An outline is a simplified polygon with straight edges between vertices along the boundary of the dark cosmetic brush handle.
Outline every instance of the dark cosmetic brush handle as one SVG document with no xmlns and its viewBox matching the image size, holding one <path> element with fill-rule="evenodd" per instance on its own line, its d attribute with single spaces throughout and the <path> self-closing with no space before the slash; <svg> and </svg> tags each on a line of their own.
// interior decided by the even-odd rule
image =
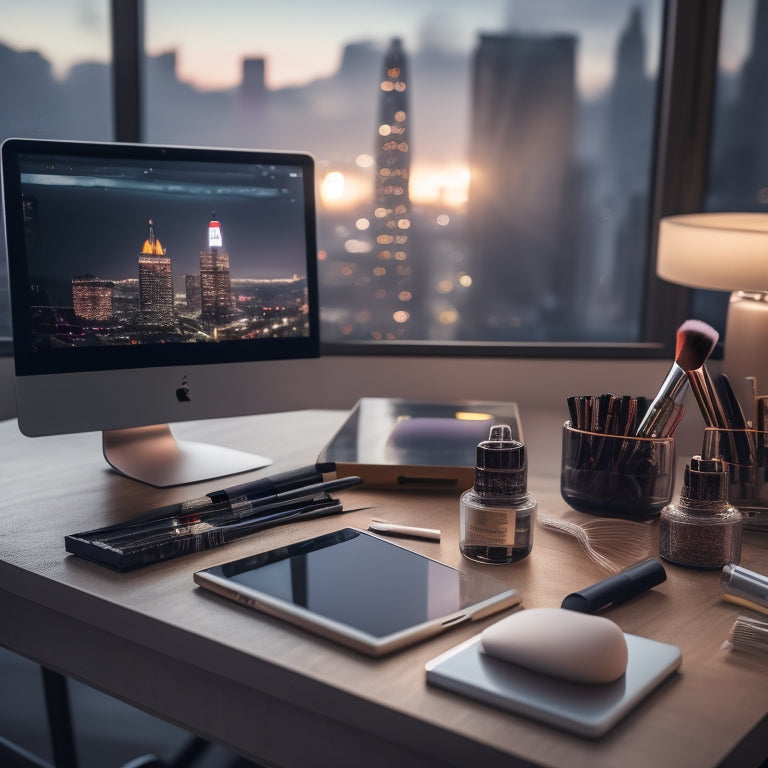
<svg viewBox="0 0 768 768">
<path fill-rule="evenodd" d="M 706 367 L 702 367 L 688 372 L 692 390 L 698 403 L 707 426 L 722 428 L 729 428 L 729 423 L 722 402 L 712 379 Z"/>
<path fill-rule="evenodd" d="M 728 377 L 725 373 L 721 373 L 714 382 L 726 415 L 726 420 L 730 428 L 734 430 L 732 435 L 739 464 L 747 466 L 754 466 L 756 442 L 754 436 L 747 432 L 747 422 L 740 404 Z"/>
<path fill-rule="evenodd" d="M 700 368 L 688 372 L 692 390 L 701 410 L 702 416 L 707 426 L 727 430 L 732 426 L 728 419 L 722 402 L 712 379 L 706 367 L 702 365 Z M 738 454 L 733 435 L 728 434 L 728 439 L 720 441 L 721 458 L 726 461 L 731 462 L 735 461 Z"/>
</svg>

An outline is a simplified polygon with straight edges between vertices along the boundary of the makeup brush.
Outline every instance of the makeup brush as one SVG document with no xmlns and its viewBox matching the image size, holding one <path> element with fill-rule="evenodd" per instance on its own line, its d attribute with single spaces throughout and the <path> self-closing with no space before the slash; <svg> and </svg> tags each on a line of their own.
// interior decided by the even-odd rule
<svg viewBox="0 0 768 768">
<path fill-rule="evenodd" d="M 636 437 L 667 437 L 671 435 L 679 422 L 682 414 L 682 402 L 691 379 L 689 372 L 700 370 L 717 343 L 719 335 L 711 326 L 699 320 L 687 320 L 679 328 L 676 335 L 676 344 L 675 359 L 658 393 L 647 410 L 636 431 Z"/>
<path fill-rule="evenodd" d="M 720 378 L 718 384 L 714 382 L 703 361 L 700 367 L 686 370 L 692 391 L 698 404 L 706 426 L 725 431 L 719 437 L 719 456 L 727 462 L 736 462 L 749 466 L 752 462 L 752 452 L 745 432 L 728 432 L 728 430 L 745 427 L 743 415 L 727 378 L 723 373 Z M 718 336 L 716 331 L 705 324 L 701 323 L 704 328 L 708 328 L 716 343 Z M 733 397 L 734 403 L 729 399 Z"/>
<path fill-rule="evenodd" d="M 739 616 L 734 623 L 727 639 L 721 647 L 725 650 L 737 650 L 760 653 L 768 655 L 768 623 L 750 616 Z"/>
</svg>

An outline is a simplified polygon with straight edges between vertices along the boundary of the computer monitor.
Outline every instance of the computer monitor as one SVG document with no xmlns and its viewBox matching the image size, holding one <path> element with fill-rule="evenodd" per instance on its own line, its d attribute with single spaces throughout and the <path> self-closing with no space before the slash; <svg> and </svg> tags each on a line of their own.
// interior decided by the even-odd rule
<svg viewBox="0 0 768 768">
<path fill-rule="evenodd" d="M 319 356 L 319 327 L 313 160 L 306 154 L 130 144 L 7 139 L 1 149 L 5 227 L 10 281 L 18 422 L 22 433 L 33 436 L 102 430 L 105 459 L 119 472 L 155 486 L 169 486 L 232 474 L 268 465 L 270 459 L 217 446 L 175 440 L 169 423 L 259 413 L 259 388 L 266 361 Z"/>
</svg>

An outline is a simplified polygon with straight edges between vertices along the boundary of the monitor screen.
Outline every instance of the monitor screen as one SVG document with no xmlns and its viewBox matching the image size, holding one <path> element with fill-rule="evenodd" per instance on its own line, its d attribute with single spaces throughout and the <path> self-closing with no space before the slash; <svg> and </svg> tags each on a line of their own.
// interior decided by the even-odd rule
<svg viewBox="0 0 768 768">
<path fill-rule="evenodd" d="M 306 154 L 180 147 L 10 139 L 2 145 L 4 210 L 11 293 L 18 418 L 21 430 L 30 435 L 99 430 L 109 432 L 172 422 L 259 412 L 256 363 L 318 356 L 319 346 L 313 160 Z"/>
</svg>

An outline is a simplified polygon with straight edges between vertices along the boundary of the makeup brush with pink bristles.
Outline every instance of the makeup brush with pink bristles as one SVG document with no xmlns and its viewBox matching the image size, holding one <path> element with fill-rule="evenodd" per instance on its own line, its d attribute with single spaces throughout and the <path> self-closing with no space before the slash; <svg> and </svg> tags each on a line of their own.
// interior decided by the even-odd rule
<svg viewBox="0 0 768 768">
<path fill-rule="evenodd" d="M 648 408 L 636 431 L 636 437 L 667 437 L 671 435 L 679 423 L 683 412 L 683 400 L 692 377 L 692 373 L 701 369 L 713 350 L 719 338 L 718 332 L 706 323 L 696 320 L 687 320 L 679 328 L 676 335 L 676 344 L 675 359 L 658 393 Z"/>
</svg>

